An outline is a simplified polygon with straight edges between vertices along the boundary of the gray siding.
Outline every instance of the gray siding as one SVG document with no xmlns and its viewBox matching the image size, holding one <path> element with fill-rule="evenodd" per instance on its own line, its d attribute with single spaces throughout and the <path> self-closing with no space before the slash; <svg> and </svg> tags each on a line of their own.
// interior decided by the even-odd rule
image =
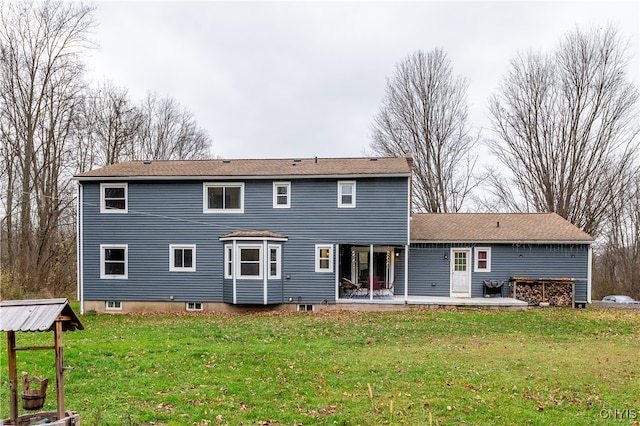
<svg viewBox="0 0 640 426">
<path fill-rule="evenodd" d="M 588 244 L 505 244 L 462 244 L 455 247 L 471 247 L 471 260 L 472 297 L 483 297 L 483 280 L 500 280 L 505 281 L 502 291 L 504 297 L 508 295 L 508 279 L 513 276 L 571 278 L 575 279 L 575 300 L 587 301 Z M 409 288 L 409 295 L 434 296 L 450 296 L 450 261 L 444 259 L 444 254 L 449 252 L 454 245 L 446 244 L 412 244 L 410 249 L 409 272 L 410 279 Z M 491 247 L 491 272 L 473 272 L 474 257 L 473 246 L 484 247 Z"/>
<path fill-rule="evenodd" d="M 168 301 L 172 296 L 175 301 L 214 302 L 218 301 L 233 302 L 232 281 L 223 279 L 224 243 L 218 240 L 221 235 L 240 230 L 270 230 L 287 236 L 289 241 L 282 243 L 282 281 L 269 281 L 268 303 L 280 303 L 292 299 L 294 303 L 317 303 L 335 301 L 335 273 L 315 273 L 315 244 L 404 245 L 407 241 L 408 211 L 408 178 L 357 179 L 356 194 L 356 208 L 337 208 L 337 179 L 291 179 L 291 209 L 276 209 L 272 207 L 272 180 L 245 181 L 244 214 L 219 214 L 203 213 L 203 181 L 168 181 L 146 182 L 134 181 L 128 183 L 128 214 L 100 214 L 99 183 L 83 183 L 83 240 L 84 300 L 98 300 Z M 128 244 L 128 280 L 100 279 L 100 244 Z M 196 244 L 196 272 L 169 272 L 169 244 Z M 263 303 L 263 281 L 246 280 L 238 283 L 237 290 L 238 303 Z"/>
</svg>

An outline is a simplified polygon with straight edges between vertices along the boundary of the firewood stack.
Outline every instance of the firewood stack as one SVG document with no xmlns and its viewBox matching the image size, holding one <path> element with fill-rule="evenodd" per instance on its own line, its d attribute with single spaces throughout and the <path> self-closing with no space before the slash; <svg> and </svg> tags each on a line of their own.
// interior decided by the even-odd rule
<svg viewBox="0 0 640 426">
<path fill-rule="evenodd" d="M 511 290 L 513 297 L 519 300 L 525 301 L 530 305 L 538 306 L 542 303 L 550 306 L 569 307 L 573 307 L 573 282 L 561 279 L 555 280 L 535 280 L 518 278 L 510 283 Z"/>
</svg>

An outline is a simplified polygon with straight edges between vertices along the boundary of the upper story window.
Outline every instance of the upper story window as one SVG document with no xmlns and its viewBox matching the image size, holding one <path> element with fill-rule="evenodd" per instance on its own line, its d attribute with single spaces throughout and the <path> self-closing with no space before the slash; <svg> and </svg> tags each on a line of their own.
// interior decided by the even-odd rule
<svg viewBox="0 0 640 426">
<path fill-rule="evenodd" d="M 187 272 L 196 272 L 196 249 L 195 245 L 169 245 L 169 271 L 178 272 L 182 271 Z"/>
<path fill-rule="evenodd" d="M 290 208 L 290 202 L 291 182 L 273 182 L 273 208 Z"/>
<path fill-rule="evenodd" d="M 333 272 L 333 245 L 315 245 L 315 272 Z"/>
<path fill-rule="evenodd" d="M 128 245 L 100 245 L 100 279 L 128 279 Z"/>
<path fill-rule="evenodd" d="M 100 186 L 100 213 L 128 213 L 128 183 L 102 183 Z"/>
<path fill-rule="evenodd" d="M 243 198 L 244 198 L 244 183 L 204 183 L 204 213 L 242 213 L 244 206 Z"/>
<path fill-rule="evenodd" d="M 477 272 L 491 272 L 491 248 L 487 247 L 477 247 L 474 249 L 475 253 L 475 266 L 474 270 Z"/>
<path fill-rule="evenodd" d="M 338 208 L 356 208 L 356 181 L 338 181 Z"/>
</svg>

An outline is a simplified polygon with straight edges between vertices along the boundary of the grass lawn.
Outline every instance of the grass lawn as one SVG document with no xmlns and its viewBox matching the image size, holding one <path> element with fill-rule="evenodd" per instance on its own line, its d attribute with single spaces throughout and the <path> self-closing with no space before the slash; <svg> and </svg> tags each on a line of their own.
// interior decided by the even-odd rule
<svg viewBox="0 0 640 426">
<path fill-rule="evenodd" d="M 331 425 L 431 425 L 603 425 L 640 423 L 640 311 L 589 308 L 585 310 L 552 308 L 515 312 L 476 309 L 371 313 L 344 312 L 265 315 L 208 315 L 82 316 L 85 330 L 64 333 L 65 364 L 76 368 L 66 373 L 66 408 L 79 412 L 82 425 Z M 49 377 L 50 383 L 45 409 L 55 410 L 54 351 L 18 351 L 18 370 Z M 7 346 L 4 335 L 0 341 L 1 382 L 0 417 L 8 418 Z M 54 333 L 16 333 L 18 346 L 51 344 Z"/>
</svg>

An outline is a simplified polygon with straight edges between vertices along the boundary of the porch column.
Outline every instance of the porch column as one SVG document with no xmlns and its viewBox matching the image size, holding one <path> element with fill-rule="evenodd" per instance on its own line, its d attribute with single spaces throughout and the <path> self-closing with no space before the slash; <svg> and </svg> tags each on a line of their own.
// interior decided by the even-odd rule
<svg viewBox="0 0 640 426">
<path fill-rule="evenodd" d="M 373 301 L 373 284 L 374 262 L 374 247 L 372 243 L 370 246 L 370 251 L 369 258 L 370 256 L 369 269 L 369 291 L 370 301 Z"/>
<path fill-rule="evenodd" d="M 405 304 L 408 303 L 408 281 L 409 283 L 408 276 L 408 267 L 409 249 L 409 245 L 405 245 L 404 267 L 404 294 Z"/>
</svg>

